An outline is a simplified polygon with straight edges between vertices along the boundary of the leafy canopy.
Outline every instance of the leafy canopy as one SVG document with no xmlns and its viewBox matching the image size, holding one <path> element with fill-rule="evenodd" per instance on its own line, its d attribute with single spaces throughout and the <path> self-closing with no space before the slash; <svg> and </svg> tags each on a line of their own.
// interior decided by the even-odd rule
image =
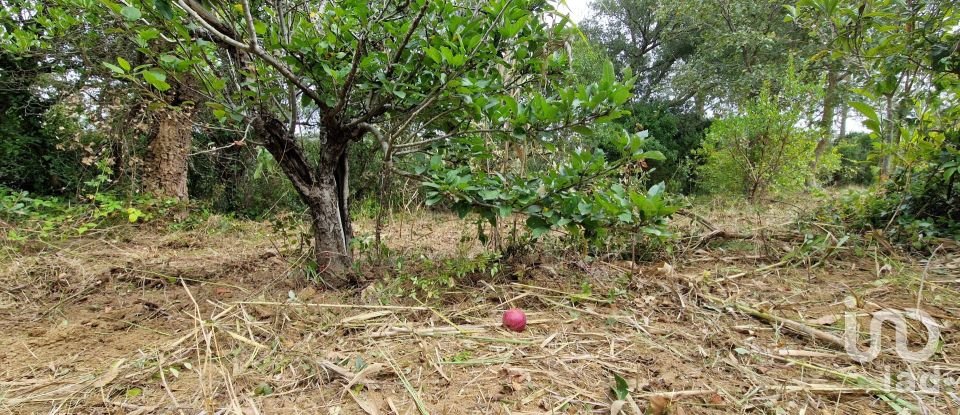
<svg viewBox="0 0 960 415">
<path fill-rule="evenodd" d="M 450 1 L 446 0 L 381 1 L 347 0 L 204 2 L 189 0 L 136 0 L 120 3 L 109 0 L 55 0 L 36 10 L 45 29 L 27 34 L 35 48 L 59 32 L 100 19 L 118 28 L 104 36 L 119 36 L 133 43 L 145 59 L 135 64 L 121 57 L 101 63 L 115 76 L 154 92 L 158 102 L 173 85 L 188 85 L 199 90 L 202 103 L 220 122 L 243 129 L 259 119 L 277 120 L 270 126 L 289 126 L 289 132 L 318 136 L 325 143 L 321 150 L 343 147 L 369 133 L 379 140 L 387 169 L 394 169 L 393 159 L 412 156 L 424 162 L 410 174 L 420 177 L 431 190 L 430 202 L 442 198 L 470 208 L 489 218 L 520 211 L 533 214 L 532 226 L 542 231 L 544 224 L 592 223 L 612 217 L 624 223 L 643 223 L 672 212 L 661 200 L 661 187 L 633 194 L 613 185 L 578 193 L 589 182 L 613 174 L 626 160 L 608 160 L 602 151 L 557 151 L 572 134 L 590 134 L 592 124 L 611 121 L 629 112 L 621 108 L 631 97 L 635 78 L 627 66 L 618 76 L 609 62 L 603 65 L 599 79 L 591 83 L 570 83 L 565 76 L 571 58 L 568 45 L 573 33 L 564 18 L 545 0 Z M 450 154 L 468 155 L 475 160 L 499 156 L 495 150 L 503 142 L 518 142 L 553 150 L 556 169 L 530 178 L 522 174 L 477 172 L 477 164 L 442 162 Z M 623 133 L 610 137 L 629 159 L 662 158 L 659 153 L 642 151 L 644 135 Z M 323 155 L 313 169 L 323 167 Z"/>
</svg>

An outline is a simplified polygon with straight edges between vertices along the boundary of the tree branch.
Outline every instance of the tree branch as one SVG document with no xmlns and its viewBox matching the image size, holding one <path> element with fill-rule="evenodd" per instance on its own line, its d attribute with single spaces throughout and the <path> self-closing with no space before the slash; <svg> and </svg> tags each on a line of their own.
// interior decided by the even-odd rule
<svg viewBox="0 0 960 415">
<path fill-rule="evenodd" d="M 225 27 L 220 21 L 193 0 L 178 0 L 177 4 L 189 14 L 196 21 L 213 35 L 235 49 L 246 51 L 262 59 L 270 66 L 274 68 L 285 78 L 295 85 L 309 97 L 325 112 L 329 112 L 330 108 L 316 91 L 310 88 L 287 67 L 269 53 L 258 47 L 254 47 L 253 42 L 246 44 L 220 31 L 216 27 Z"/>
</svg>

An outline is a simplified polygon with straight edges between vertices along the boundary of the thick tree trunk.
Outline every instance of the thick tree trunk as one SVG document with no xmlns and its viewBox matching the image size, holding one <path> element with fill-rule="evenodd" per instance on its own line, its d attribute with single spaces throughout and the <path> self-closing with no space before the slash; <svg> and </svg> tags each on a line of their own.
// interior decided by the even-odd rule
<svg viewBox="0 0 960 415">
<path fill-rule="evenodd" d="M 302 198 L 307 204 L 310 211 L 315 247 L 315 257 L 324 282 L 334 288 L 343 288 L 351 281 L 348 274 L 351 263 L 348 234 L 350 228 L 349 217 L 343 216 L 342 203 L 336 181 L 331 174 L 320 178 L 314 190 Z"/>
<path fill-rule="evenodd" d="M 819 125 L 821 132 L 821 137 L 816 146 L 814 152 L 814 157 L 810 164 L 810 171 L 807 177 L 806 184 L 807 188 L 812 188 L 818 186 L 817 171 L 819 168 L 821 158 L 831 146 L 833 139 L 833 123 L 839 92 L 837 89 L 839 80 L 839 76 L 835 68 L 831 67 L 828 72 L 827 77 L 827 82 L 823 104 L 823 111 Z"/>
<path fill-rule="evenodd" d="M 160 197 L 173 198 L 182 201 L 188 200 L 187 180 L 189 151 L 191 146 L 192 132 L 192 119 L 190 111 L 185 109 L 166 109 L 158 112 L 157 119 L 156 133 L 149 143 L 145 160 L 144 185 L 146 191 Z"/>
<path fill-rule="evenodd" d="M 350 284 L 351 255 L 349 245 L 352 234 L 348 206 L 348 168 L 346 158 L 346 148 L 349 141 L 338 137 L 328 138 L 324 144 L 320 159 L 315 168 L 308 160 L 283 122 L 271 117 L 263 116 L 254 123 L 258 136 L 263 138 L 265 147 L 275 159 L 309 209 L 314 237 L 314 255 L 324 283 L 332 288 L 342 288 Z"/>
</svg>

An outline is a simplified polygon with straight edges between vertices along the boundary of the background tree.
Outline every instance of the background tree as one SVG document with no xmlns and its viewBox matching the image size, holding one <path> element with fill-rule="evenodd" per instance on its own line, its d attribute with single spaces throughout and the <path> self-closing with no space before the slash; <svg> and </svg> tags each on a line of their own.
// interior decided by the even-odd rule
<svg viewBox="0 0 960 415">
<path fill-rule="evenodd" d="M 803 185 L 809 163 L 814 157 L 815 141 L 810 131 L 801 127 L 804 115 L 809 113 L 810 102 L 816 102 L 817 90 L 801 82 L 799 75 L 791 69 L 785 75 L 779 90 L 773 91 L 768 84 L 757 97 L 740 105 L 737 113 L 722 117 L 712 123 L 700 152 L 705 159 L 705 163 L 700 169 L 700 176 L 704 178 L 703 186 L 710 191 L 724 190 L 741 192 L 751 199 L 763 196 L 771 186 L 775 190 L 797 190 Z"/>
<path fill-rule="evenodd" d="M 106 3 L 113 13 L 124 18 L 125 34 L 146 40 L 137 50 L 147 58 L 141 66 L 110 64 L 118 77 L 143 84 L 158 92 L 192 78 L 207 107 L 222 123 L 246 128 L 270 152 L 310 211 L 319 268 L 330 271 L 327 283 L 338 287 L 347 282 L 343 272 L 350 263 L 349 174 L 346 150 L 369 134 L 377 139 L 383 156 L 385 173 L 393 171 L 396 159 L 442 148 L 463 151 L 463 142 L 472 142 L 474 151 L 489 152 L 499 144 L 517 139 L 547 143 L 563 131 L 616 118 L 624 112 L 616 107 L 629 99 L 633 76 L 627 73 L 620 84 L 610 66 L 599 83 L 572 87 L 557 83 L 568 59 L 564 48 L 570 35 L 564 24 L 548 24 L 545 17 L 554 13 L 550 4 L 540 1 L 451 2 L 447 1 L 382 2 L 369 5 L 366 1 L 314 2 L 242 2 L 235 5 L 201 4 L 191 0 L 167 1 L 121 4 Z M 590 169 L 579 168 L 575 177 L 559 176 L 538 183 L 507 178 L 485 182 L 483 186 L 540 186 L 539 192 L 568 192 L 588 179 L 612 170 L 600 153 L 592 155 Z M 476 192 L 492 190 L 482 186 L 448 187 L 441 195 L 503 214 L 531 205 L 529 200 L 482 197 Z M 431 174 L 463 173 L 462 166 L 431 161 Z M 310 136 L 320 141 L 319 153 L 314 160 L 305 152 L 301 138 Z M 620 141 L 640 155 L 637 138 Z M 76 1 L 65 1 L 64 6 L 78 6 Z"/>
<path fill-rule="evenodd" d="M 960 38 L 956 29 L 960 23 L 960 15 L 954 2 L 926 1 L 884 1 L 864 2 L 804 0 L 788 10 L 790 19 L 824 37 L 825 53 L 847 62 L 847 68 L 856 72 L 858 99 L 850 103 L 862 116 L 876 147 L 873 158 L 878 161 L 879 182 L 875 189 L 857 201 L 848 201 L 846 211 L 859 225 L 885 230 L 895 238 L 908 241 L 919 247 L 925 239 L 942 235 L 960 235 L 960 210 L 956 209 L 959 190 L 955 174 L 960 161 L 960 113 L 958 109 Z M 818 29 L 825 26 L 837 29 L 833 31 Z"/>
<path fill-rule="evenodd" d="M 644 101 L 655 99 L 675 106 L 697 98 L 697 108 L 703 109 L 712 105 L 728 107 L 758 94 L 764 82 L 783 72 L 790 54 L 805 56 L 811 42 L 797 26 L 784 21 L 784 2 L 771 0 L 758 2 L 741 0 L 716 1 L 599 0 L 591 3 L 592 16 L 582 24 L 584 33 L 618 63 L 635 67 L 644 77 L 644 82 L 637 82 L 638 95 Z"/>
</svg>

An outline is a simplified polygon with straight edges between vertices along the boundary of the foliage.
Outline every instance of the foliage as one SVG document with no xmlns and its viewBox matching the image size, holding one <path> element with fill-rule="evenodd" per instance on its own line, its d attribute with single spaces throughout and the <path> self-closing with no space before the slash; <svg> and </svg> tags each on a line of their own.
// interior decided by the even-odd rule
<svg viewBox="0 0 960 415">
<path fill-rule="evenodd" d="M 564 131 L 618 118 L 626 112 L 618 108 L 629 99 L 634 77 L 626 70 L 619 80 L 607 66 L 599 82 L 586 85 L 564 85 L 561 75 L 569 57 L 564 45 L 571 34 L 562 15 L 555 25 L 546 22 L 556 14 L 549 3 L 537 0 L 484 2 L 422 1 L 404 3 L 347 0 L 310 4 L 241 2 L 233 5 L 194 2 L 136 1 L 126 4 L 104 3 L 147 60 L 137 66 L 120 57 L 103 63 L 116 77 L 138 85 L 145 91 L 164 92 L 173 81 L 196 75 L 206 108 L 224 125 L 252 125 L 317 219 L 334 216 L 334 212 L 317 210 L 326 204 L 317 198 L 327 190 L 317 188 L 348 150 L 370 133 L 378 140 L 366 150 L 383 149 L 383 170 L 392 170 L 400 157 L 441 148 L 462 149 L 458 139 L 474 139 L 474 148 L 488 155 L 503 142 L 548 143 Z M 300 124 L 318 126 L 322 152 L 315 161 L 289 142 Z M 83 0 L 62 0 L 55 3 L 59 8 L 77 10 L 85 5 Z M 56 24 L 69 25 L 79 23 L 61 16 Z M 317 242 L 330 242 L 334 233 L 318 237 Z M 347 202 L 342 194 L 336 205 L 346 210 Z M 346 178 L 337 176 L 335 186 L 344 187 Z M 572 193 L 578 181 L 562 190 Z M 509 184 L 493 181 L 485 186 Z M 277 127 L 291 125 L 286 132 Z M 450 167 L 451 175 L 460 167 Z"/>
<path fill-rule="evenodd" d="M 496 276 L 501 270 L 500 255 L 490 252 L 471 257 L 465 255 L 452 258 L 435 260 L 424 258 L 408 261 L 398 257 L 395 268 L 397 273 L 395 278 L 387 283 L 388 290 L 399 296 L 409 295 L 427 300 L 439 300 L 445 292 L 458 285 L 464 283 L 467 278 L 478 280 Z"/>
<path fill-rule="evenodd" d="M 146 197 L 139 197 L 129 202 L 109 193 L 99 193 L 88 195 L 85 200 L 72 200 L 60 197 L 46 196 L 35 196 L 25 191 L 16 191 L 0 186 L 0 220 L 16 225 L 16 227 L 6 231 L 6 239 L 13 240 L 63 238 L 83 235 L 93 230 L 108 225 L 122 223 L 142 223 L 164 214 L 176 204 L 172 201 L 164 201 Z"/>
<path fill-rule="evenodd" d="M 784 71 L 790 54 L 805 53 L 809 46 L 809 41 L 801 30 L 783 20 L 783 1 L 763 1 L 734 0 L 721 2 L 645 0 L 599 0 L 591 3 L 592 17 L 582 24 L 584 33 L 620 65 L 631 65 L 642 76 L 636 91 L 643 101 L 661 100 L 677 106 L 697 96 L 700 105 L 706 106 L 708 100 L 718 107 L 734 105 L 756 94 L 763 81 Z"/>
<path fill-rule="evenodd" d="M 641 166 L 642 174 L 646 183 L 655 183 L 664 182 L 669 190 L 689 193 L 693 191 L 697 183 L 696 166 L 702 165 L 702 157 L 695 151 L 700 148 L 710 122 L 694 112 L 667 106 L 667 103 L 656 102 L 652 103 L 635 103 L 630 106 L 630 114 L 619 119 L 606 128 L 598 128 L 596 136 L 584 140 L 587 145 L 598 146 L 609 154 L 620 155 L 619 149 L 607 144 L 611 141 L 600 135 L 617 134 L 621 129 L 632 131 L 648 131 L 649 138 L 644 145 L 647 150 L 661 152 L 665 158 L 658 160 L 646 160 Z"/>
<path fill-rule="evenodd" d="M 875 161 L 870 157 L 873 147 L 873 141 L 869 134 L 863 133 L 853 133 L 840 138 L 835 147 L 840 157 L 840 166 L 833 174 L 832 183 L 839 186 L 850 185 L 868 185 L 873 184 L 876 167 L 870 162 Z"/>
<path fill-rule="evenodd" d="M 643 150 L 646 134 L 628 134 L 624 132 L 616 137 L 616 148 L 630 156 L 610 161 L 602 150 L 585 151 L 578 150 L 569 155 L 569 160 L 561 159 L 538 177 L 530 178 L 492 174 L 466 166 L 447 166 L 442 153 L 435 154 L 423 172 L 430 179 L 424 183 L 428 205 L 436 204 L 444 198 L 452 199 L 453 207 L 462 217 L 473 211 L 492 224 L 517 212 L 527 216 L 526 223 L 535 239 L 553 228 L 564 228 L 571 232 L 594 235 L 602 231 L 624 229 L 658 236 L 664 234 L 663 226 L 667 217 L 677 210 L 664 199 L 664 185 L 660 183 L 643 192 L 612 182 L 609 176 L 630 161 L 642 161 L 648 159 L 662 160 L 663 156 L 660 152 Z"/>
<path fill-rule="evenodd" d="M 773 92 L 769 83 L 763 88 L 758 96 L 742 105 L 737 115 L 728 116 L 713 122 L 707 134 L 703 147 L 698 153 L 704 157 L 705 163 L 699 170 L 703 189 L 712 192 L 724 191 L 739 192 L 754 200 L 769 191 L 797 191 L 803 186 L 809 164 L 813 160 L 816 134 L 799 126 L 811 96 L 815 95 L 815 89 L 800 83 L 796 73 L 789 71 L 778 93 Z"/>
<path fill-rule="evenodd" d="M 922 1 L 904 3 L 891 0 L 880 0 L 864 4 L 855 2 L 828 0 L 804 0 L 789 8 L 788 18 L 829 38 L 824 52 L 835 58 L 851 63 L 850 67 L 859 70 L 862 80 L 859 90 L 860 100 L 850 103 L 864 118 L 876 151 L 870 156 L 878 162 L 880 180 L 872 190 L 849 201 L 852 207 L 838 206 L 836 217 L 859 228 L 881 229 L 894 238 L 918 247 L 928 238 L 935 236 L 955 236 L 958 225 L 956 194 L 957 138 L 960 134 L 960 63 L 955 52 L 960 39 L 956 29 L 960 23 L 960 15 L 954 2 Z"/>
</svg>

